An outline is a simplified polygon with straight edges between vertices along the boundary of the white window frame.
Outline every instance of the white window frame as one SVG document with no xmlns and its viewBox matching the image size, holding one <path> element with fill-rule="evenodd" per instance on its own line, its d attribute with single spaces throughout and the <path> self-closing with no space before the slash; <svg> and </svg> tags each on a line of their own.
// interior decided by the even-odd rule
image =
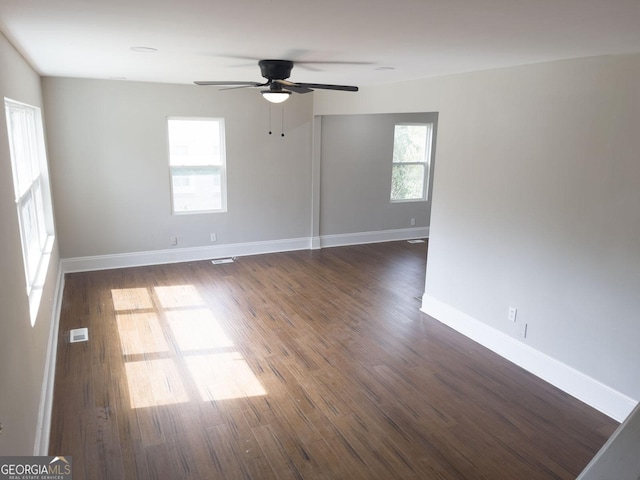
<svg viewBox="0 0 640 480">
<path fill-rule="evenodd" d="M 394 125 L 394 140 L 393 151 L 395 154 L 395 130 L 397 126 L 422 126 L 427 127 L 426 136 L 425 153 L 424 160 L 411 162 L 399 162 L 395 161 L 392 154 L 391 184 L 390 199 L 391 203 L 423 202 L 428 200 L 429 196 L 429 181 L 431 161 L 434 123 L 430 122 L 401 122 Z M 393 198 L 393 171 L 395 167 L 400 165 L 404 166 L 417 165 L 422 166 L 424 171 L 423 180 L 422 196 L 418 198 L 400 199 Z"/>
<path fill-rule="evenodd" d="M 5 110 L 17 213 L 25 273 L 27 295 L 29 300 L 31 325 L 35 325 L 42 294 L 42 290 L 50 261 L 54 238 L 54 225 L 42 117 L 40 108 L 5 98 Z"/>
<path fill-rule="evenodd" d="M 173 215 L 184 215 L 210 213 L 219 213 L 227 211 L 226 163 L 225 126 L 224 118 L 206 117 L 167 117 L 167 135 L 168 155 L 170 179 L 171 203 L 171 211 Z M 204 165 L 175 164 L 172 162 L 171 145 L 171 141 L 169 129 L 169 125 L 171 121 L 191 121 L 214 122 L 218 123 L 220 154 L 220 164 L 212 163 Z M 179 192 L 174 185 L 174 177 L 190 172 L 193 176 L 194 171 L 198 171 L 203 175 L 219 174 L 221 183 L 220 188 L 220 208 L 214 209 L 206 209 L 186 210 L 176 209 L 176 196 Z M 180 187 L 181 193 L 193 187 L 189 186 L 189 181 L 187 184 Z"/>
</svg>

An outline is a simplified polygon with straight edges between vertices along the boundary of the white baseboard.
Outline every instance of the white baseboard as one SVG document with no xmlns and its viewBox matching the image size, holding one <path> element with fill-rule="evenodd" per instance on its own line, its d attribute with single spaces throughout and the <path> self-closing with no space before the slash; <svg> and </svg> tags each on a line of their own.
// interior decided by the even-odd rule
<svg viewBox="0 0 640 480">
<path fill-rule="evenodd" d="M 476 319 L 425 293 L 423 297 L 421 311 L 459 332 L 576 398 L 614 419 L 621 422 L 629 415 L 638 402 L 561 362 Z"/>
<path fill-rule="evenodd" d="M 311 242 L 310 238 L 297 238 L 289 239 L 208 246 L 204 247 L 180 248 L 151 251 L 86 257 L 68 258 L 61 261 L 63 273 L 101 270 L 173 263 L 252 255 L 311 249 Z"/>
<path fill-rule="evenodd" d="M 64 274 L 61 266 L 59 266 L 54 295 L 54 301 L 52 312 L 42 388 L 36 428 L 36 435 L 34 445 L 34 456 L 47 456 L 49 447 L 54 387 L 60 315 L 62 306 L 62 300 L 64 288 Z"/>
<path fill-rule="evenodd" d="M 414 228 L 343 234 L 254 242 L 186 248 L 180 248 L 141 252 L 83 257 L 68 258 L 61 261 L 61 266 L 63 273 L 101 270 L 204 260 L 219 258 L 243 256 L 340 246 L 374 243 L 422 238 L 427 238 L 429 234 L 429 227 Z"/>
<path fill-rule="evenodd" d="M 403 240 L 427 238 L 429 235 L 429 227 L 415 227 L 413 228 L 351 233 L 344 234 L 324 235 L 320 236 L 320 241 L 321 247 L 331 247 L 364 244 Z"/>
<path fill-rule="evenodd" d="M 319 236 L 313 236 L 315 237 L 311 237 L 311 242 L 310 249 L 313 250 L 321 249 L 321 237 Z"/>
</svg>

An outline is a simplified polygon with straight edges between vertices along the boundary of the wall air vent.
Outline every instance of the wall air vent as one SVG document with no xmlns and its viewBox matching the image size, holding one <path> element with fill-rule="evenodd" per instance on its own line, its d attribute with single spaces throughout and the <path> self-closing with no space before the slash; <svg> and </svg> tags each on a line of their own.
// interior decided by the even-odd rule
<svg viewBox="0 0 640 480">
<path fill-rule="evenodd" d="M 78 329 L 72 329 L 70 332 L 70 343 L 72 343 L 88 341 L 88 328 L 80 328 Z"/>
<path fill-rule="evenodd" d="M 412 240 L 408 240 L 408 243 L 414 244 L 421 243 L 425 243 L 425 241 L 421 239 L 416 239 Z"/>
<path fill-rule="evenodd" d="M 235 261 L 235 257 L 230 257 L 232 258 L 224 258 L 216 259 L 212 260 L 212 263 L 215 265 L 223 264 L 232 263 Z"/>
</svg>

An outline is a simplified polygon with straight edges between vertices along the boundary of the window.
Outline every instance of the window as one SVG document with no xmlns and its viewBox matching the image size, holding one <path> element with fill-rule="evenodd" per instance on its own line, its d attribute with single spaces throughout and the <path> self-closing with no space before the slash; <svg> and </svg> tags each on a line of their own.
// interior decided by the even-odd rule
<svg viewBox="0 0 640 480">
<path fill-rule="evenodd" d="M 391 202 L 415 201 L 422 201 L 427 200 L 433 124 L 395 124 L 394 139 L 391 190 Z"/>
<path fill-rule="evenodd" d="M 169 156 L 173 214 L 213 212 L 226 212 L 226 189 L 224 119 L 202 118 L 168 118 Z"/>
<path fill-rule="evenodd" d="M 41 114 L 39 108 L 13 101 L 5 98 L 5 108 L 15 196 L 26 278 L 32 325 L 34 325 L 42 292 L 42 287 L 48 266 L 53 240 L 53 220 Z"/>
</svg>

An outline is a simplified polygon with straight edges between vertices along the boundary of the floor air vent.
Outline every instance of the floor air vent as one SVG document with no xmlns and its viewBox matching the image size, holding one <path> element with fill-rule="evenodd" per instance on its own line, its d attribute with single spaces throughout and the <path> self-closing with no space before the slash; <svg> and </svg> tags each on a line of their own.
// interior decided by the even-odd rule
<svg viewBox="0 0 640 480">
<path fill-rule="evenodd" d="M 226 258 L 216 259 L 212 260 L 212 263 L 215 265 L 223 264 L 232 263 L 235 261 L 235 257 L 231 257 L 233 258 Z"/>
<path fill-rule="evenodd" d="M 88 341 L 88 328 L 80 328 L 78 329 L 72 329 L 70 332 L 70 342 L 72 343 Z"/>
</svg>

